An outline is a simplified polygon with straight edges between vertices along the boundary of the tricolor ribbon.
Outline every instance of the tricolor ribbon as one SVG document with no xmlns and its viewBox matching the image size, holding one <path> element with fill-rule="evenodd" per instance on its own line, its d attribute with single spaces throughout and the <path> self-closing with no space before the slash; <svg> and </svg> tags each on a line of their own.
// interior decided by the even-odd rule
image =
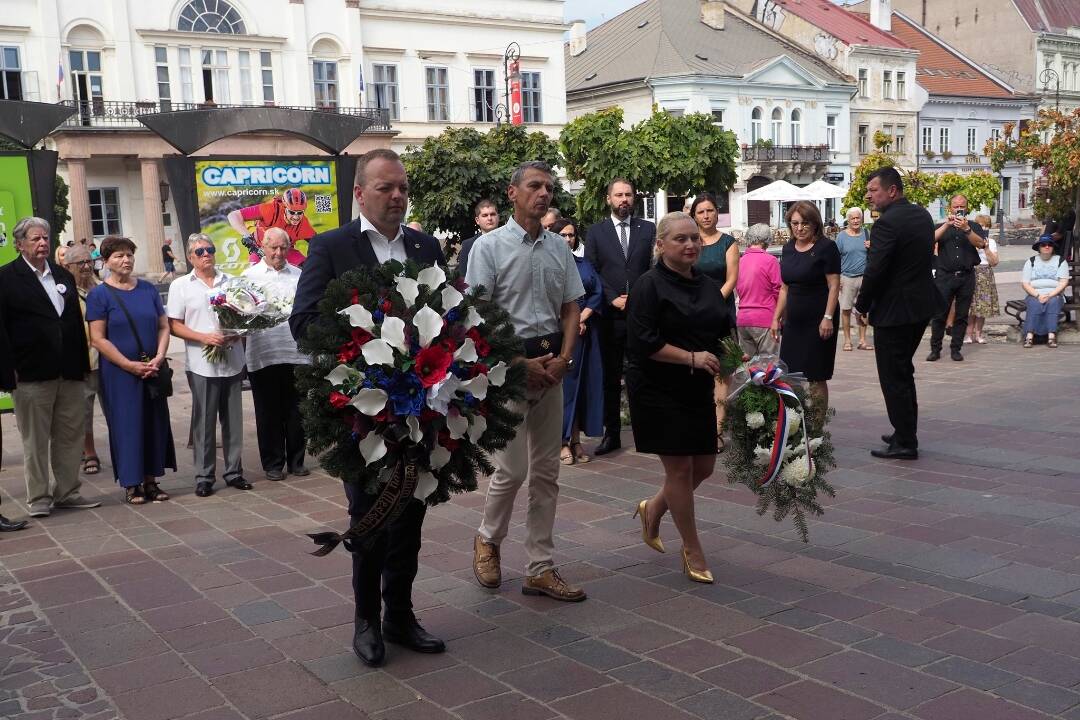
<svg viewBox="0 0 1080 720">
<path fill-rule="evenodd" d="M 790 397 L 802 415 L 804 420 L 802 441 L 808 466 L 808 478 L 812 475 L 813 463 L 807 438 L 807 430 L 805 424 L 805 411 L 799 398 L 790 384 L 781 379 L 785 375 L 784 368 L 772 361 L 764 365 L 750 364 L 747 369 L 750 384 L 773 390 L 777 394 L 778 406 L 777 420 L 771 454 L 759 486 L 766 487 L 780 475 L 783 465 L 784 450 L 789 438 L 788 411 L 784 398 Z"/>
</svg>

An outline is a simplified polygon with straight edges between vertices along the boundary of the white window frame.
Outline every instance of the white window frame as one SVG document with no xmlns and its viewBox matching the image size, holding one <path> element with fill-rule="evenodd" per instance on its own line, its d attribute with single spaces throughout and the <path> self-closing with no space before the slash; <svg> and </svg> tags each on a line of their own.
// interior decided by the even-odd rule
<svg viewBox="0 0 1080 720">
<path fill-rule="evenodd" d="M 906 86 L 906 71 L 896 71 L 896 99 L 899 101 L 906 101 L 907 97 Z"/>
<path fill-rule="evenodd" d="M 783 140 L 783 127 L 784 123 L 783 112 L 779 107 L 775 107 L 771 113 L 770 124 L 770 138 L 775 146 L 781 145 Z"/>
<path fill-rule="evenodd" d="M 763 121 L 764 109 L 760 105 L 753 108 L 751 115 L 751 122 L 750 145 L 756 145 L 763 137 Z M 753 117 L 756 113 L 758 117 Z"/>
<path fill-rule="evenodd" d="M 978 155 L 978 133 L 976 127 L 967 127 L 967 154 Z"/>
<path fill-rule="evenodd" d="M 275 93 L 273 75 L 273 56 L 270 50 L 259 50 L 259 73 L 260 83 L 262 90 L 262 100 L 264 105 L 275 105 Z"/>
<path fill-rule="evenodd" d="M 171 108 L 172 99 L 171 96 L 171 77 L 168 59 L 168 47 L 159 45 L 152 47 L 155 71 L 155 81 L 157 90 L 159 105 L 163 111 Z M 164 73 L 164 79 L 161 77 Z M 163 59 L 160 55 L 164 55 Z"/>
<path fill-rule="evenodd" d="M 536 70 L 520 71 L 521 78 L 522 96 L 522 119 L 525 124 L 543 124 L 543 82 L 542 73 Z M 526 88 L 526 75 L 536 79 L 535 87 Z M 528 101 L 529 97 L 535 99 L 535 104 Z"/>
<path fill-rule="evenodd" d="M 93 187 L 87 189 L 92 231 L 95 223 L 101 223 L 102 234 L 94 233 L 93 237 L 97 239 L 110 235 L 122 235 L 123 231 L 119 187 Z M 110 205 L 115 207 L 115 218 L 111 219 L 107 217 L 107 209 Z M 106 202 L 105 193 L 110 191 L 114 193 L 115 203 Z M 93 217 L 95 208 L 100 208 L 100 219 L 94 221 Z M 94 202 L 94 193 L 98 193 L 98 201 Z"/>
<path fill-rule="evenodd" d="M 929 126 L 923 126 L 921 129 L 922 136 L 921 145 L 922 151 L 924 154 L 928 151 L 933 151 L 933 128 Z"/>
<path fill-rule="evenodd" d="M 869 73 L 867 68 L 858 68 L 858 95 L 862 98 L 869 98 Z"/>
<path fill-rule="evenodd" d="M 396 63 L 373 63 L 371 75 L 372 97 L 368 105 L 372 107 L 386 109 L 391 120 L 400 120 L 400 101 L 399 68 Z M 385 70 L 392 70 L 393 80 L 386 80 Z M 380 70 L 385 71 L 381 74 L 383 79 L 380 79 Z M 384 89 L 384 93 L 380 93 L 379 88 Z"/>
<path fill-rule="evenodd" d="M 313 97 L 316 108 L 335 109 L 340 106 L 340 80 L 339 65 L 336 60 L 321 58 L 312 58 L 312 66 Z"/>
<path fill-rule="evenodd" d="M 713 123 L 723 129 L 724 125 L 724 108 L 712 108 L 711 111 L 711 115 L 713 119 Z"/>
<path fill-rule="evenodd" d="M 941 127 L 939 130 L 939 153 L 943 153 L 947 151 L 951 152 L 951 131 L 949 127 Z"/>
<path fill-rule="evenodd" d="M 488 67 L 473 67 L 472 72 L 473 77 L 472 100 L 473 121 L 483 123 L 495 123 L 495 107 L 497 103 L 496 69 Z M 485 82 L 483 85 L 479 84 L 481 79 L 480 75 Z"/>
<path fill-rule="evenodd" d="M 250 50 L 238 50 L 238 67 L 240 80 L 241 96 L 241 103 L 245 105 L 249 105 L 254 103 L 254 96 L 252 80 L 252 72 Z"/>
<path fill-rule="evenodd" d="M 830 150 L 837 150 L 838 114 L 827 115 L 826 134 L 826 139 L 827 145 Z"/>
<path fill-rule="evenodd" d="M 802 145 L 802 114 L 801 110 L 797 108 L 793 108 L 789 117 L 790 118 L 789 125 L 790 129 L 791 145 L 796 146 Z"/>
<path fill-rule="evenodd" d="M 857 150 L 858 154 L 863 155 L 867 154 L 869 141 L 869 124 L 861 124 L 858 126 L 857 143 Z"/>
<path fill-rule="evenodd" d="M 180 73 L 181 93 L 181 101 L 188 104 L 195 102 L 193 77 L 191 59 L 192 48 L 188 47 L 180 47 L 178 50 L 178 57 Z"/>
<path fill-rule="evenodd" d="M 450 122 L 450 92 L 449 69 L 446 65 L 424 65 L 425 102 L 427 113 L 427 121 L 432 122 Z M 442 82 L 439 82 L 441 74 Z"/>
<path fill-rule="evenodd" d="M 231 104 L 231 98 L 229 53 L 228 49 L 205 47 L 200 49 L 200 68 L 204 82 L 203 95 L 204 101 L 222 105 Z M 206 71 L 209 70 L 211 82 L 210 93 L 211 97 L 207 97 L 207 89 L 205 85 Z M 209 64 L 207 64 L 207 53 L 209 53 Z"/>
<path fill-rule="evenodd" d="M 893 146 L 895 153 L 902 155 L 906 153 L 906 125 L 896 125 Z"/>
<path fill-rule="evenodd" d="M 893 100 L 893 72 L 890 70 L 884 70 L 882 78 L 883 82 L 882 87 L 883 99 L 888 100 Z"/>
<path fill-rule="evenodd" d="M 23 100 L 27 99 L 26 87 L 23 81 L 22 51 L 19 46 L 8 44 L 0 46 L 0 92 L 3 98 Z M 9 93 L 8 84 L 9 75 L 14 75 L 18 83 L 18 94 L 15 98 Z M 6 63 L 6 56 L 8 51 L 14 51 L 16 64 L 12 67 L 8 67 Z"/>
</svg>

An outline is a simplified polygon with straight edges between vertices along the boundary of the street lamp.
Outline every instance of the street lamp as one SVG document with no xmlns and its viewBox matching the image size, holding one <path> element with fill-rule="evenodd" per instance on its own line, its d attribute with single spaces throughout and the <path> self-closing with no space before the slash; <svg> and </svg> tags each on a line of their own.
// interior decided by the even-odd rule
<svg viewBox="0 0 1080 720">
<path fill-rule="evenodd" d="M 510 63 L 516 63 L 520 57 L 520 47 L 517 42 L 512 42 L 505 48 L 503 65 L 504 73 L 504 102 L 496 105 L 494 109 L 495 113 L 496 125 L 501 125 L 503 121 L 512 122 L 512 117 L 510 93 L 510 82 L 511 78 L 510 67 Z"/>
<path fill-rule="evenodd" d="M 1053 68 L 1047 67 L 1042 72 L 1039 77 L 1039 82 L 1042 83 L 1044 92 L 1048 89 L 1048 85 L 1053 81 L 1055 85 L 1055 110 L 1058 111 L 1060 102 L 1060 76 Z"/>
</svg>

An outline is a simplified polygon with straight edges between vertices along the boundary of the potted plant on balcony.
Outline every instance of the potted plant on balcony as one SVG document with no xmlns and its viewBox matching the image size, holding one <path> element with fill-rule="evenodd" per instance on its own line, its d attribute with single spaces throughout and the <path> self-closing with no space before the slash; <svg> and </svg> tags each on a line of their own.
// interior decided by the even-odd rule
<svg viewBox="0 0 1080 720">
<path fill-rule="evenodd" d="M 936 159 L 937 155 L 932 149 L 926 148 L 923 153 L 924 157 L 928 160 Z"/>
<path fill-rule="evenodd" d="M 945 150 L 941 152 L 941 156 L 945 161 L 949 160 L 953 157 L 953 153 L 949 150 Z"/>
<path fill-rule="evenodd" d="M 763 148 L 770 148 L 774 147 L 774 143 L 772 139 L 759 138 L 754 145 L 754 147 Z"/>
</svg>

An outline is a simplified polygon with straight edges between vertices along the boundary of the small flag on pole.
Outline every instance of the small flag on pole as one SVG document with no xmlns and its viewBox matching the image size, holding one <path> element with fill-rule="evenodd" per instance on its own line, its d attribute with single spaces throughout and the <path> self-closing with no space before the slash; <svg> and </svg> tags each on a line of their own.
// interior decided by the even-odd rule
<svg viewBox="0 0 1080 720">
<path fill-rule="evenodd" d="M 363 67 L 361 64 L 359 68 L 358 86 L 359 92 L 362 93 L 365 91 L 365 84 L 363 71 Z"/>
<path fill-rule="evenodd" d="M 57 94 L 57 102 L 61 101 L 62 99 L 61 89 L 63 85 L 65 72 L 64 73 L 62 50 L 61 50 L 58 56 Z"/>
</svg>

